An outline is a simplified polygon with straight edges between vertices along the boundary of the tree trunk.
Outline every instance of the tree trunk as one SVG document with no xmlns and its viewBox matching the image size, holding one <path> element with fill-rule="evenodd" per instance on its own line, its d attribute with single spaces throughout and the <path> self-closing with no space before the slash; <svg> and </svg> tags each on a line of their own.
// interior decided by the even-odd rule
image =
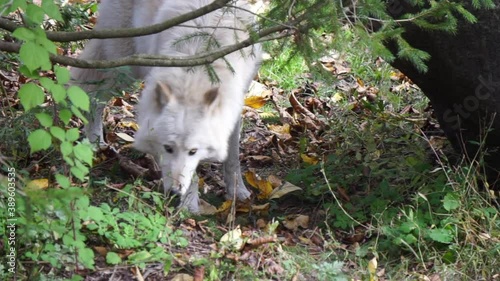
<svg viewBox="0 0 500 281">
<path fill-rule="evenodd" d="M 429 69 L 427 73 L 420 73 L 408 61 L 396 60 L 392 65 L 399 69 L 421 88 L 432 104 L 439 122 L 445 133 L 457 150 L 464 153 L 470 160 L 484 160 L 484 166 L 491 186 L 496 185 L 497 190 L 500 186 L 499 175 L 500 167 L 500 116 L 497 116 L 500 111 L 500 8 L 496 8 L 489 10 L 478 10 L 468 9 L 479 19 L 477 24 L 469 24 L 460 19 L 457 34 L 432 31 L 426 31 L 414 26 L 406 26 L 405 39 L 413 46 L 429 53 L 432 57 L 427 63 Z M 410 7 L 405 6 L 403 0 L 395 0 L 390 3 L 389 9 L 395 18 L 409 11 Z M 500 0 L 496 0 L 496 5 L 500 7 Z"/>
</svg>

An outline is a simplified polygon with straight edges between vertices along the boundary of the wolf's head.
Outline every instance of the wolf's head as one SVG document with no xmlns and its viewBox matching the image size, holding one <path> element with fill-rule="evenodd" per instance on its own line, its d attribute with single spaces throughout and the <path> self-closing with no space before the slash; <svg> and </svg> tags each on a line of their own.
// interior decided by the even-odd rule
<svg viewBox="0 0 500 281">
<path fill-rule="evenodd" d="M 222 121 L 224 115 L 221 111 L 220 88 L 210 83 L 188 81 L 189 87 L 184 83 L 180 88 L 178 83 L 166 83 L 157 80 L 147 82 L 139 107 L 139 124 L 140 128 L 136 135 L 135 146 L 138 150 L 152 154 L 161 167 L 165 190 L 170 190 L 185 195 L 191 185 L 191 181 L 197 166 L 200 161 L 207 159 L 222 161 L 227 157 L 227 151 L 228 139 L 232 129 L 227 127 L 227 123 Z"/>
</svg>

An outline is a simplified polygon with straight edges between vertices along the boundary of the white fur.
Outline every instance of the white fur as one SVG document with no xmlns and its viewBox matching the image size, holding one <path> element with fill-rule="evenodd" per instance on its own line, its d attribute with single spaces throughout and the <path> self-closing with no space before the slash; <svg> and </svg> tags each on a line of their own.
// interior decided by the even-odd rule
<svg viewBox="0 0 500 281">
<path fill-rule="evenodd" d="M 225 168 L 226 187 L 228 195 L 244 199 L 250 195 L 243 184 L 239 169 L 238 154 L 239 122 L 243 101 L 243 96 L 256 72 L 260 61 L 260 46 L 253 46 L 233 53 L 212 63 L 211 67 L 217 75 L 219 82 L 210 80 L 206 67 L 202 66 L 188 68 L 132 67 L 132 72 L 136 78 L 145 79 L 145 86 L 138 108 L 138 123 L 140 128 L 135 137 L 135 148 L 154 155 L 162 170 L 165 192 L 173 189 L 182 195 L 182 203 L 194 212 L 198 211 L 197 183 L 192 181 L 199 161 L 208 159 L 230 163 Z M 222 46 L 231 45 L 249 37 L 247 30 L 253 22 L 253 16 L 241 10 L 232 8 L 219 10 L 157 34 L 135 38 L 95 40 L 90 41 L 80 57 L 84 59 L 112 59 L 134 54 L 143 54 L 177 56 L 188 56 L 206 52 L 208 39 Z M 150 0 L 146 1 L 132 0 L 103 0 L 100 6 L 100 15 L 96 29 L 145 26 L 161 22 L 176 16 L 195 10 L 212 2 L 208 0 Z M 73 77 L 89 92 L 112 88 L 119 88 L 123 86 L 112 82 L 115 75 L 113 71 L 104 72 L 97 70 L 72 69 Z M 86 130 L 88 137 L 93 141 L 104 143 L 100 118 L 103 106 L 101 101 L 108 99 L 99 95 L 96 104 L 96 118 L 91 118 Z M 105 83 L 98 86 L 83 83 L 104 78 Z M 206 94 L 214 89 L 218 89 L 214 99 L 206 98 Z M 210 36 L 193 36 L 202 32 Z M 235 5 L 243 6 L 242 0 Z M 173 153 L 167 152 L 166 145 Z M 227 61 L 234 72 L 228 66 Z"/>
</svg>

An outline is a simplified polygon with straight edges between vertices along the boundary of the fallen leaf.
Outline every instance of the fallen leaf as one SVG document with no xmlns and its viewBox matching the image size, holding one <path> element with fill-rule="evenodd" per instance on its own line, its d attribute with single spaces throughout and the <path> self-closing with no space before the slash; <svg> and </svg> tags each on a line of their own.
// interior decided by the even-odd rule
<svg viewBox="0 0 500 281">
<path fill-rule="evenodd" d="M 171 280 L 172 281 L 194 281 L 194 277 L 191 276 L 187 274 L 181 273 L 182 274 L 178 274 L 174 276 Z"/>
<path fill-rule="evenodd" d="M 303 215 L 290 215 L 284 218 L 286 219 L 283 222 L 284 227 L 291 230 L 297 230 L 299 226 L 303 228 L 307 228 L 309 223 L 309 216 Z"/>
<path fill-rule="evenodd" d="M 138 281 L 144 281 L 144 278 L 142 274 L 140 269 L 136 266 L 135 265 L 132 269 L 132 273 L 133 272 L 135 276 Z"/>
<path fill-rule="evenodd" d="M 209 203 L 202 199 L 200 199 L 199 202 L 199 211 L 200 215 L 212 215 L 216 213 L 218 211 L 217 208 Z"/>
<path fill-rule="evenodd" d="M 134 138 L 127 134 L 119 132 L 120 133 L 116 133 L 117 136 L 121 139 L 128 142 L 134 142 Z"/>
<path fill-rule="evenodd" d="M 247 160 L 250 161 L 258 163 L 260 165 L 272 164 L 273 160 L 270 156 L 260 155 L 251 155 L 246 157 Z"/>
<path fill-rule="evenodd" d="M 307 155 L 308 154 L 301 153 L 300 155 L 303 161 L 308 164 L 313 165 L 317 164 L 319 161 L 316 157 L 312 157 Z"/>
<path fill-rule="evenodd" d="M 266 204 L 258 205 L 252 205 L 251 208 L 252 211 L 255 212 L 267 211 L 269 209 L 270 205 L 270 203 L 264 203 Z"/>
<path fill-rule="evenodd" d="M 106 247 L 98 246 L 94 246 L 93 248 L 100 256 L 105 257 L 107 255 L 108 251 Z"/>
<path fill-rule="evenodd" d="M 274 175 L 269 175 L 267 179 L 271 184 L 274 187 L 272 188 L 276 188 L 282 186 L 283 183 L 281 179 L 278 177 Z"/>
<path fill-rule="evenodd" d="M 225 212 L 226 211 L 230 209 L 232 205 L 232 200 L 227 200 L 217 209 L 217 213 Z"/>
<path fill-rule="evenodd" d="M 261 112 L 263 113 L 259 113 L 259 116 L 264 119 L 268 119 L 277 117 L 276 113 L 274 112 Z"/>
<path fill-rule="evenodd" d="M 275 125 L 269 124 L 271 125 L 268 125 L 269 130 L 276 133 L 283 134 L 290 134 L 290 126 L 289 124 L 279 125 Z"/>
<path fill-rule="evenodd" d="M 362 78 L 357 77 L 359 78 L 356 78 L 356 80 L 358 84 L 360 87 L 364 87 L 364 82 L 360 79 Z"/>
<path fill-rule="evenodd" d="M 31 188 L 44 189 L 48 188 L 48 186 L 49 182 L 47 178 L 43 178 L 45 179 L 37 179 L 33 180 L 28 183 L 28 187 Z"/>
<path fill-rule="evenodd" d="M 200 267 L 196 267 L 194 271 L 194 281 L 203 281 L 204 279 L 205 270 L 205 266 L 198 266 Z"/>
<path fill-rule="evenodd" d="M 272 243 L 277 241 L 277 237 L 275 235 L 273 236 L 267 236 L 255 238 L 252 238 L 247 241 L 247 244 L 254 246 L 257 246 L 262 245 L 268 243 Z"/>
<path fill-rule="evenodd" d="M 242 232 L 239 225 L 236 228 L 230 231 L 229 231 L 221 237 L 220 242 L 220 243 L 233 249 L 238 251 L 242 249 L 245 243 L 242 237 Z"/>
<path fill-rule="evenodd" d="M 342 94 L 337 92 L 338 93 L 335 93 L 331 99 L 334 103 L 336 103 L 342 100 L 343 98 Z"/>
<path fill-rule="evenodd" d="M 280 198 L 285 195 L 292 192 L 296 191 L 300 191 L 303 190 L 299 187 L 288 182 L 286 182 L 281 186 L 279 187 L 274 189 L 269 196 L 269 199 L 275 199 Z"/>
<path fill-rule="evenodd" d="M 245 174 L 245 178 L 249 184 L 260 191 L 260 192 L 257 196 L 258 199 L 268 199 L 270 195 L 273 190 L 272 184 L 267 180 L 258 178 L 256 174 L 255 173 L 251 171 L 247 171 Z"/>
<path fill-rule="evenodd" d="M 259 96 L 250 96 L 245 98 L 244 103 L 245 105 L 253 108 L 258 109 L 265 105 L 268 99 L 267 97 Z"/>
<path fill-rule="evenodd" d="M 126 128 L 131 128 L 135 130 L 136 131 L 140 130 L 139 129 L 139 127 L 137 123 L 132 121 L 122 121 L 121 120 L 120 125 Z"/>
<path fill-rule="evenodd" d="M 369 261 L 368 265 L 368 269 L 370 276 L 370 281 L 376 281 L 378 278 L 376 274 L 376 271 L 378 264 L 376 257 L 375 257 Z"/>
</svg>

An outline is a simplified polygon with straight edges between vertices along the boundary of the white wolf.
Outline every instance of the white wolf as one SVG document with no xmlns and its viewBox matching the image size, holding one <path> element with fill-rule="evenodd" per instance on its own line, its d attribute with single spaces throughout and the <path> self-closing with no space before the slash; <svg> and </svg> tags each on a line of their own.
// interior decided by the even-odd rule
<svg viewBox="0 0 500 281">
<path fill-rule="evenodd" d="M 140 150 L 152 154 L 161 168 L 165 192 L 172 190 L 181 195 L 181 203 L 194 213 L 199 211 L 197 182 L 192 180 L 197 166 L 201 160 L 224 161 L 224 173 L 227 196 L 245 200 L 251 193 L 245 188 L 241 175 L 239 160 L 239 142 L 240 120 L 244 94 L 256 73 L 260 62 L 260 46 L 256 45 L 230 54 L 213 62 L 210 66 L 188 67 L 132 67 L 132 73 L 137 78 L 145 80 L 145 86 L 138 108 L 138 123 L 140 128 L 135 137 L 135 147 Z M 246 5 L 240 0 L 233 6 L 218 10 L 157 34 L 134 38 L 90 40 L 79 58 L 88 60 L 113 59 L 135 54 L 178 56 L 189 56 L 205 52 L 215 46 L 228 46 L 250 37 L 248 30 L 253 25 L 253 15 L 246 9 L 237 9 Z M 159 23 L 210 4 L 212 0 L 103 0 L 99 9 L 99 18 L 95 29 L 138 27 Z M 90 140 L 104 145 L 101 117 L 105 102 L 110 95 L 101 93 L 124 86 L 116 82 L 117 70 L 108 71 L 72 68 L 72 78 L 94 96 L 94 115 L 89 118 L 86 133 Z M 207 69 L 213 70 L 219 79 L 210 78 Z"/>
</svg>

